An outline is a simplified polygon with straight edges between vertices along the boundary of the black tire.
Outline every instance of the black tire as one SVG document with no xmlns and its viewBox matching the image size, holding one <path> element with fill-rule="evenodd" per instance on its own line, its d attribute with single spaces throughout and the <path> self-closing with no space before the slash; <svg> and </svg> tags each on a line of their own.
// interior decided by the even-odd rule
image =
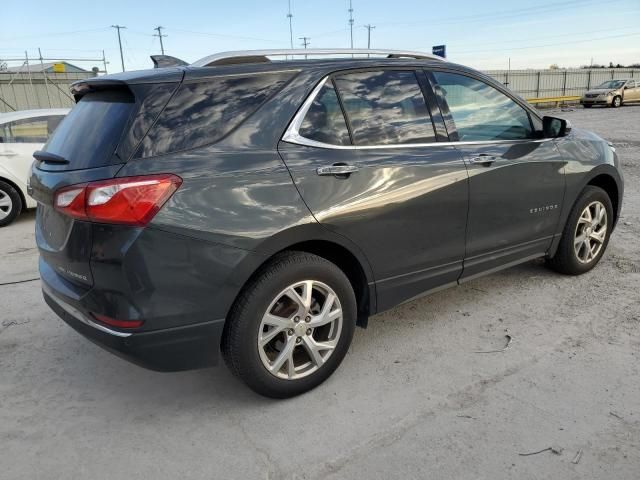
<svg viewBox="0 0 640 480">
<path fill-rule="evenodd" d="M 8 199 L 10 205 L 0 206 L 0 210 L 2 210 L 2 214 L 0 216 L 0 227 L 3 227 L 12 223 L 22 210 L 22 200 L 20 195 L 16 189 L 12 185 L 0 180 L 0 204 L 5 203 L 2 200 Z"/>
<path fill-rule="evenodd" d="M 593 106 L 590 104 L 583 104 L 583 107 L 586 108 L 590 108 Z"/>
<path fill-rule="evenodd" d="M 557 250 L 553 258 L 549 259 L 548 265 L 557 272 L 569 275 L 577 275 L 585 273 L 593 268 L 599 261 L 603 255 L 607 247 L 610 237 L 613 224 L 614 214 L 611 200 L 608 195 L 603 189 L 593 186 L 587 186 L 581 193 L 574 205 L 569 215 Z M 582 213 L 586 207 L 596 201 L 600 202 L 605 208 L 607 217 L 606 222 L 607 229 L 604 240 L 598 254 L 593 257 L 589 262 L 584 263 L 579 260 L 574 247 L 574 243 L 578 226 L 578 221 Z"/>
<path fill-rule="evenodd" d="M 243 290 L 234 304 L 226 323 L 221 346 L 223 357 L 230 370 L 256 392 L 267 397 L 278 398 L 286 398 L 296 396 L 316 387 L 329 377 L 340 364 L 347 352 L 352 339 L 356 323 L 357 309 L 354 291 L 346 275 L 334 264 L 319 256 L 304 252 L 288 251 L 277 255 L 257 272 Z M 268 370 L 261 359 L 257 340 L 263 316 L 272 302 L 287 287 L 303 280 L 312 280 L 323 283 L 333 289 L 340 303 L 342 311 L 342 329 L 335 348 L 325 362 L 312 373 L 298 379 L 285 379 L 277 377 Z"/>
<path fill-rule="evenodd" d="M 618 95 L 612 99 L 611 107 L 614 108 L 619 108 L 622 104 L 622 97 L 621 97 Z"/>
</svg>

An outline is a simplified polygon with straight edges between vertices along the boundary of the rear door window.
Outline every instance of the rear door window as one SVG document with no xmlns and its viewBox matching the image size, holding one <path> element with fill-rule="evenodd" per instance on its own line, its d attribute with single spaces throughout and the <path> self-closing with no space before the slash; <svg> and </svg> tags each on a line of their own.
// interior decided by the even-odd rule
<svg viewBox="0 0 640 480">
<path fill-rule="evenodd" d="M 279 72 L 270 74 L 236 75 L 223 76 L 182 84 L 143 141 L 135 156 L 140 157 L 150 157 L 199 147 L 214 143 L 219 140 L 247 118 L 275 93 L 280 90 L 292 76 L 292 72 Z"/>
<path fill-rule="evenodd" d="M 328 144 L 344 146 L 351 144 L 347 125 L 337 95 L 332 82 L 328 79 L 314 100 L 307 113 L 298 131 L 300 135 L 308 139 Z"/>
<path fill-rule="evenodd" d="M 354 144 L 365 146 L 435 142 L 435 130 L 423 94 L 414 70 L 385 70 L 383 71 L 367 71 L 335 75 L 335 82 L 351 127 Z"/>
<path fill-rule="evenodd" d="M 119 159 L 114 154 L 128 119 L 135 107 L 134 97 L 129 91 L 119 90 L 108 90 L 86 93 L 59 125 L 45 146 L 44 150 L 61 156 L 69 161 L 68 170 L 99 167 L 126 161 L 126 159 Z"/>
<path fill-rule="evenodd" d="M 513 140 L 534 138 L 534 133 L 528 112 L 512 99 L 495 88 L 479 80 L 461 74 L 433 71 L 439 90 L 445 99 L 456 127 L 460 141 L 474 141 Z"/>
</svg>

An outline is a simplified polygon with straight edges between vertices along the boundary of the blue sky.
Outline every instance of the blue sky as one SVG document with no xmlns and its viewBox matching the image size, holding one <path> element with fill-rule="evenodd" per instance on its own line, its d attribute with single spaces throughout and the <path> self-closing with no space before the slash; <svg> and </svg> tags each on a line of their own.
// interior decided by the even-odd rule
<svg viewBox="0 0 640 480">
<path fill-rule="evenodd" d="M 447 44 L 448 59 L 482 69 L 506 68 L 510 56 L 512 69 L 529 68 L 544 68 L 554 63 L 566 67 L 588 64 L 592 58 L 595 63 L 640 63 L 640 0 L 582 0 L 517 2 L 512 0 L 464 0 L 441 2 L 410 0 L 353 0 L 354 16 L 354 47 L 366 47 L 367 31 L 362 25 L 373 24 L 372 47 L 430 51 L 432 45 Z M 0 36 L 0 59 L 23 56 L 26 49 L 34 56 L 40 46 L 45 57 L 100 57 L 105 49 L 110 73 L 121 70 L 116 33 L 111 24 L 126 25 L 122 32 L 127 70 L 151 67 L 149 54 L 160 53 L 158 38 L 152 36 L 154 27 L 161 25 L 168 36 L 164 39 L 166 53 L 191 61 L 218 51 L 260 48 L 289 48 L 287 0 L 182 1 L 119 0 L 92 2 L 35 0 L 3 2 Z M 292 0 L 294 44 L 299 48 L 301 36 L 311 37 L 310 47 L 349 47 L 348 0 Z M 87 68 L 93 64 L 77 62 Z"/>
</svg>

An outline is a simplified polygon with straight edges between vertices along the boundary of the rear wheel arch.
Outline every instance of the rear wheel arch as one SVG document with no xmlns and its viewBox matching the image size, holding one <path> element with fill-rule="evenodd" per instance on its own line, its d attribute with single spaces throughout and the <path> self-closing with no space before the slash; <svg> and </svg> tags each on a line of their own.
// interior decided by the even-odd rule
<svg viewBox="0 0 640 480">
<path fill-rule="evenodd" d="M 301 251 L 314 254 L 327 260 L 333 263 L 340 268 L 350 281 L 356 297 L 358 312 L 357 325 L 363 328 L 367 326 L 368 318 L 372 311 L 372 296 L 366 274 L 358 258 L 349 250 L 340 244 L 324 240 L 311 240 L 297 243 L 290 246 L 282 251 Z"/>
<path fill-rule="evenodd" d="M 366 259 L 341 242 L 341 237 L 333 238 L 323 226 L 309 224 L 308 229 L 303 229 L 307 235 L 302 236 L 300 230 L 292 237 L 285 232 L 270 239 L 267 248 L 261 248 L 259 252 L 265 254 L 260 264 L 255 266 L 245 278 L 237 278 L 233 280 L 241 285 L 227 313 L 227 317 L 245 290 L 277 256 L 283 253 L 296 251 L 310 253 L 323 258 L 335 264 L 349 279 L 356 297 L 358 313 L 357 326 L 367 327 L 368 316 L 376 312 L 376 301 L 375 288 L 372 273 Z M 289 242 L 282 242 L 283 238 Z M 309 235 L 312 231 L 314 235 Z"/>
</svg>

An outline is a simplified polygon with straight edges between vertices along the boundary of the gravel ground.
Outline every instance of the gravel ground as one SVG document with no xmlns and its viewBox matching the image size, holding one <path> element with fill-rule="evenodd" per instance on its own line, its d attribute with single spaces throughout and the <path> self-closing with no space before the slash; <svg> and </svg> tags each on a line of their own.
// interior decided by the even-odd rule
<svg viewBox="0 0 640 480">
<path fill-rule="evenodd" d="M 537 260 L 413 302 L 372 318 L 368 330 L 358 330 L 352 348 L 341 368 L 325 384 L 309 394 L 287 401 L 269 401 L 250 392 L 223 368 L 171 374 L 154 373 L 126 363 L 82 339 L 44 306 L 38 281 L 0 286 L 0 479 L 226 478 L 369 478 L 494 479 L 498 478 L 601 479 L 639 479 L 640 465 L 640 107 L 553 112 L 614 142 L 625 168 L 626 188 L 623 216 L 603 260 L 595 270 L 576 279 L 551 273 Z M 1 283 L 37 277 L 32 212 L 10 227 L 0 229 Z M 514 339 L 503 353 L 473 353 L 503 348 L 506 333 Z M 555 450 L 528 456 L 521 455 L 550 447 Z"/>
</svg>

